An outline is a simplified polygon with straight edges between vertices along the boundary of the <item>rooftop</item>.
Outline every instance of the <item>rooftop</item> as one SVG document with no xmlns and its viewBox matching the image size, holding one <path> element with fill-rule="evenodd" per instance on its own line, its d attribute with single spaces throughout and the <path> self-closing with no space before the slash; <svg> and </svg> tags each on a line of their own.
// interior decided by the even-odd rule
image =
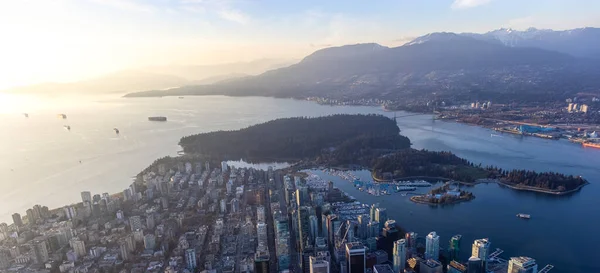
<svg viewBox="0 0 600 273">
<path fill-rule="evenodd" d="M 373 272 L 376 273 L 394 273 L 393 269 L 389 266 L 391 265 L 383 264 L 381 265 L 374 265 L 373 268 Z"/>
</svg>

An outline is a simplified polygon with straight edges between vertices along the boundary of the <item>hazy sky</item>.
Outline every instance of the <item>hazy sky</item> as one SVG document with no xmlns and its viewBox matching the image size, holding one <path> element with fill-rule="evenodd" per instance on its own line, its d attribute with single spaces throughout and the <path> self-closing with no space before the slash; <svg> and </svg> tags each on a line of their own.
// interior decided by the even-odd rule
<svg viewBox="0 0 600 273">
<path fill-rule="evenodd" d="M 389 46 L 400 45 L 408 39 L 434 31 L 483 32 L 502 27 L 522 29 L 530 27 L 562 29 L 600 25 L 600 1 L 588 0 L 326 0 L 0 0 L 0 88 L 44 81 L 64 81 L 75 80 L 125 68 L 167 64 L 205 64 L 252 60 L 262 58 L 300 58 L 322 47 L 352 43 L 375 42 Z"/>
</svg>

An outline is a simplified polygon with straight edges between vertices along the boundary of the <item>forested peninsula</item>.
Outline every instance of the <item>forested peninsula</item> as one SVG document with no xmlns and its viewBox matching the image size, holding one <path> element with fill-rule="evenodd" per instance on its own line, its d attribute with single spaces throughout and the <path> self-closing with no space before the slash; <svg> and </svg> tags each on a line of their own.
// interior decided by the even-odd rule
<svg viewBox="0 0 600 273">
<path fill-rule="evenodd" d="M 515 189 L 538 191 L 547 193 L 560 194 L 577 190 L 588 182 L 582 177 L 549 172 L 541 173 L 523 170 L 505 170 L 492 166 L 477 165 L 451 153 L 412 149 L 410 140 L 401 134 L 395 120 L 379 115 L 335 115 L 315 118 L 301 117 L 278 119 L 238 130 L 209 132 L 184 137 L 179 141 L 186 156 L 199 156 L 216 160 L 235 160 L 242 159 L 252 162 L 286 162 L 294 164 L 295 168 L 329 167 L 358 167 L 371 169 L 374 180 L 389 180 L 420 176 L 434 177 L 474 184 L 484 179 L 491 180 Z"/>
</svg>

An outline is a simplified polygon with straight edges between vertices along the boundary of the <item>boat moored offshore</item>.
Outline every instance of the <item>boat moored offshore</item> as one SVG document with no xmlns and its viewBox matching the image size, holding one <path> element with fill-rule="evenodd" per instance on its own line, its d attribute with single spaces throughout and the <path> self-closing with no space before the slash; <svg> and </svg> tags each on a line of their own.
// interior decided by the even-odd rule
<svg viewBox="0 0 600 273">
<path fill-rule="evenodd" d="M 530 219 L 531 217 L 531 215 L 527 214 L 520 213 L 516 215 L 518 217 L 524 219 Z"/>
</svg>

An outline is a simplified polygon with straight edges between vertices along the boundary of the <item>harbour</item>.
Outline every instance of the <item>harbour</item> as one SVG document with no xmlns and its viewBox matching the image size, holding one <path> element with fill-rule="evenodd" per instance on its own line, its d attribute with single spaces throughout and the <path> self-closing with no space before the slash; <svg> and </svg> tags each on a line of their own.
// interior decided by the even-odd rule
<svg viewBox="0 0 600 273">
<path fill-rule="evenodd" d="M 56 207 L 78 201 L 79 192 L 87 190 L 95 192 L 118 192 L 131 183 L 130 178 L 146 167 L 157 158 L 176 155 L 181 148 L 176 144 L 182 136 L 208 131 L 237 129 L 276 118 L 311 115 L 316 116 L 344 113 L 376 113 L 393 117 L 394 112 L 386 112 L 377 107 L 349 106 L 322 106 L 310 102 L 268 98 L 233 98 L 218 96 L 203 97 L 136 99 L 104 98 L 80 102 L 76 105 L 65 102 L 55 102 L 44 104 L 48 108 L 18 109 L 13 113 L 3 113 L 0 156 L 9 160 L 0 161 L 0 173 L 6 180 L 1 186 L 0 202 L 3 221 L 10 221 L 10 214 L 35 205 L 36 200 L 44 200 L 45 205 Z M 460 123 L 435 120 L 429 115 L 415 115 L 397 119 L 402 134 L 411 138 L 413 148 L 452 152 L 477 164 L 492 165 L 507 169 L 530 169 L 538 171 L 554 171 L 587 177 L 591 184 L 581 191 L 560 197 L 538 193 L 514 190 L 495 183 L 481 183 L 467 189 L 478 197 L 470 202 L 440 207 L 411 203 L 410 196 L 427 192 L 429 187 L 417 187 L 415 191 L 378 196 L 356 189 L 352 183 L 337 176 L 322 175 L 323 179 L 333 181 L 335 186 L 364 203 L 381 203 L 402 226 L 421 234 L 436 230 L 445 241 L 455 234 L 463 234 L 463 243 L 484 237 L 491 238 L 493 247 L 501 248 L 511 255 L 528 255 L 537 259 L 540 264 L 552 264 L 556 268 L 551 272 L 600 272 L 600 267 L 580 261 L 594 259 L 596 242 L 586 239 L 585 234 L 593 234 L 600 229 L 600 220 L 586 216 L 600 214 L 597 197 L 600 192 L 599 179 L 600 150 L 589 148 L 564 140 L 553 140 L 507 134 L 491 138 L 492 130 Z M 155 115 L 158 108 L 170 121 L 160 125 L 146 121 L 147 117 Z M 64 120 L 55 117 L 60 112 L 68 113 L 69 124 L 73 129 L 70 133 L 63 128 Z M 362 181 L 372 181 L 370 172 L 354 171 L 355 176 Z M 573 256 L 558 255 L 554 249 L 573 248 Z M 531 220 L 525 221 L 516 217 L 517 212 L 533 215 Z M 61 160 L 56 160 L 55 154 L 61 152 Z M 120 134 L 116 135 L 112 128 L 119 128 Z M 23 118 L 23 111 L 29 113 L 29 118 Z M 573 236 L 555 236 L 567 232 Z M 574 227 L 571 223 L 586 223 Z M 43 160 L 33 162 L 34 156 Z M 264 107 L 246 107 L 259 104 Z M 469 258 L 461 252 L 464 261 Z"/>
</svg>

